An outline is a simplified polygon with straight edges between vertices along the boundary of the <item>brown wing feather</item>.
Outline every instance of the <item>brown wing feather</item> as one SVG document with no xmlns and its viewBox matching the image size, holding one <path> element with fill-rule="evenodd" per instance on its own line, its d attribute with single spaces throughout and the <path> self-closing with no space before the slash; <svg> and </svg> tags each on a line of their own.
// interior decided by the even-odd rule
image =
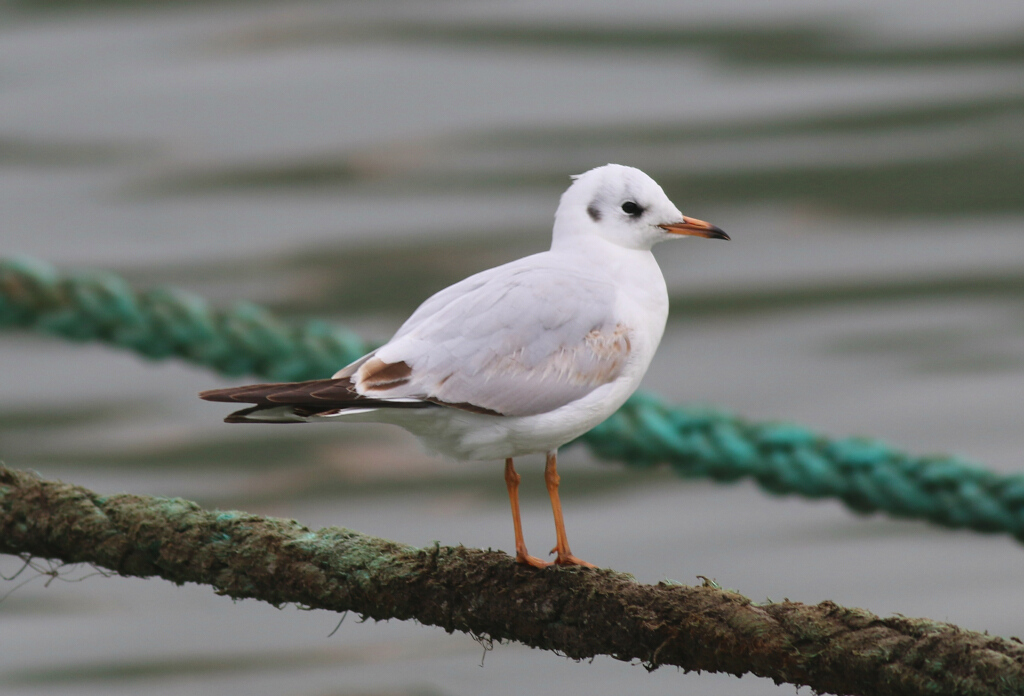
<svg viewBox="0 0 1024 696">
<path fill-rule="evenodd" d="M 306 417 L 330 411 L 370 407 L 393 408 L 426 408 L 442 406 L 489 415 L 502 415 L 495 411 L 468 403 L 448 403 L 432 397 L 418 401 L 396 401 L 360 395 L 355 390 L 350 377 L 286 383 L 266 383 L 203 391 L 199 395 L 201 399 L 217 402 L 254 404 L 254 406 L 231 414 L 225 420 L 230 423 L 271 421 L 257 421 L 247 417 L 257 412 L 282 406 L 292 406 L 296 415 Z M 367 364 L 368 374 L 361 382 L 370 391 L 382 391 L 409 381 L 412 370 L 405 362 L 387 363 L 374 358 Z M 290 420 L 283 420 L 279 422 L 297 422 Z"/>
<path fill-rule="evenodd" d="M 412 374 L 412 368 L 405 362 L 387 363 L 375 357 L 363 365 L 358 372 L 361 387 L 367 391 L 382 391 L 406 384 L 410 381 Z"/>
<path fill-rule="evenodd" d="M 306 417 L 330 411 L 337 411 L 352 408 L 380 407 L 385 408 L 430 408 L 438 405 L 429 401 L 404 401 L 398 402 L 363 396 L 355 392 L 350 378 L 340 378 L 288 383 L 268 383 L 204 391 L 199 394 L 201 399 L 218 402 L 255 404 L 251 407 L 231 414 L 225 420 L 229 423 L 254 422 L 273 422 L 259 419 L 250 419 L 249 416 L 258 412 L 283 406 L 291 406 L 295 415 Z M 278 422 L 298 422 L 284 419 Z"/>
<path fill-rule="evenodd" d="M 354 391 L 350 378 L 314 380 L 299 382 L 258 384 L 204 391 L 199 394 L 200 398 L 210 401 L 233 403 L 251 403 L 259 406 L 296 405 L 309 405 L 317 408 L 346 406 L 357 402 L 374 401 L 366 399 Z"/>
<path fill-rule="evenodd" d="M 207 401 L 221 401 L 227 403 L 254 403 L 261 406 L 267 406 L 285 403 L 318 403 L 312 393 L 329 389 L 334 400 L 353 401 L 359 397 L 351 387 L 351 382 L 347 379 L 340 380 L 310 380 L 306 382 L 281 382 L 269 384 L 252 384 L 241 387 L 229 387 L 225 389 L 211 389 L 200 393 L 199 397 Z"/>
</svg>

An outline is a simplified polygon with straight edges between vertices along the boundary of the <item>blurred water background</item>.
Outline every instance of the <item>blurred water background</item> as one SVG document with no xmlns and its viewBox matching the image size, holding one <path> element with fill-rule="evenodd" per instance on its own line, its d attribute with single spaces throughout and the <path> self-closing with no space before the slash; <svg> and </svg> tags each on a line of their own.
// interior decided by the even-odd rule
<svg viewBox="0 0 1024 696">
<path fill-rule="evenodd" d="M 833 435 L 868 434 L 914 452 L 956 453 L 1006 473 L 1021 469 L 1024 357 L 1024 3 L 812 1 L 808 0 L 691 2 L 92 2 L 0 2 L 0 255 L 30 254 L 68 269 L 101 268 L 123 274 L 140 288 L 170 283 L 227 304 L 242 298 L 261 302 L 292 318 L 327 317 L 382 341 L 427 294 L 476 271 L 547 247 L 552 215 L 569 175 L 611 161 L 640 167 L 656 178 L 685 213 L 723 226 L 734 242 L 665 244 L 656 249 L 674 302 L 669 329 L 644 386 L 676 402 L 714 404 L 754 419 L 792 420 Z M 205 504 L 352 528 L 420 546 L 434 542 L 511 549 L 512 535 L 500 465 L 467 465 L 428 458 L 403 431 L 376 426 L 259 428 L 223 425 L 224 408 L 196 400 L 197 391 L 235 383 L 176 362 L 156 363 L 94 345 L 70 345 L 34 334 L 0 334 L 0 457 L 8 464 L 111 492 L 186 496 Z M 646 671 L 605 657 L 583 664 L 519 646 L 497 646 L 486 655 L 470 638 L 407 623 L 361 624 L 351 618 L 332 636 L 338 616 L 217 597 L 206 587 L 93 576 L 77 583 L 33 581 L 0 601 L 0 692 L 11 696 L 211 693 L 362 696 L 536 693 L 744 695 L 794 692 L 761 679 Z M 851 514 L 837 503 L 770 498 L 748 483 L 724 486 L 592 461 L 580 448 L 564 453 L 563 499 L 574 552 L 648 582 L 706 575 L 755 599 L 821 600 L 943 620 L 1005 636 L 1024 634 L 1024 551 L 1013 539 Z M 554 540 L 538 459 L 523 461 L 527 542 L 536 551 Z M 10 575 L 20 564 L 6 557 L 0 569 Z"/>
</svg>

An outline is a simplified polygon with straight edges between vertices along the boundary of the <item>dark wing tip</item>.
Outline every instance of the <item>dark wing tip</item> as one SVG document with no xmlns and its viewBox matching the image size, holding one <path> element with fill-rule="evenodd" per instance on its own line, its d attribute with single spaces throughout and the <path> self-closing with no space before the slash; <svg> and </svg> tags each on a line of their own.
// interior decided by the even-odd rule
<svg viewBox="0 0 1024 696">
<path fill-rule="evenodd" d="M 250 403 L 264 405 L 271 403 L 301 403 L 311 400 L 309 393 L 313 390 L 335 386 L 343 382 L 347 384 L 349 380 L 324 379 L 299 382 L 267 383 L 246 385 L 219 389 L 207 390 L 199 393 L 199 398 L 209 401 L 231 403 Z"/>
<path fill-rule="evenodd" d="M 206 390 L 199 393 L 198 395 L 200 399 L 215 402 L 235 402 L 231 395 L 237 392 L 239 388 L 229 388 L 227 389 L 222 389 Z"/>
</svg>

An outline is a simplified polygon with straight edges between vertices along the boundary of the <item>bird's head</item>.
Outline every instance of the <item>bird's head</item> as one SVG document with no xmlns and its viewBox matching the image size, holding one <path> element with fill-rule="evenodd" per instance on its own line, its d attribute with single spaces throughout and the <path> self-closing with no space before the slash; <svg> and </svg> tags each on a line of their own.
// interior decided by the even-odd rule
<svg viewBox="0 0 1024 696">
<path fill-rule="evenodd" d="M 555 215 L 553 246 L 581 235 L 597 235 L 616 245 L 633 249 L 650 249 L 655 243 L 684 236 L 693 236 L 729 240 L 728 236 L 719 228 L 703 221 L 684 216 L 668 198 L 661 187 L 650 177 L 639 169 L 615 164 L 607 164 L 573 177 L 574 181 L 563 195 Z"/>
</svg>

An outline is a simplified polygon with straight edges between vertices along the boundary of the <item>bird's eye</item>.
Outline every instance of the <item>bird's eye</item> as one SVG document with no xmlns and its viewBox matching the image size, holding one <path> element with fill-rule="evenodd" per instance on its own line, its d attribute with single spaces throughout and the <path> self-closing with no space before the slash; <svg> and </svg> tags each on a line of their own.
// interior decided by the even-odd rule
<svg viewBox="0 0 1024 696">
<path fill-rule="evenodd" d="M 643 208 L 636 203 L 632 201 L 627 201 L 621 205 L 622 211 L 629 215 L 634 217 L 638 217 L 643 212 Z"/>
</svg>

